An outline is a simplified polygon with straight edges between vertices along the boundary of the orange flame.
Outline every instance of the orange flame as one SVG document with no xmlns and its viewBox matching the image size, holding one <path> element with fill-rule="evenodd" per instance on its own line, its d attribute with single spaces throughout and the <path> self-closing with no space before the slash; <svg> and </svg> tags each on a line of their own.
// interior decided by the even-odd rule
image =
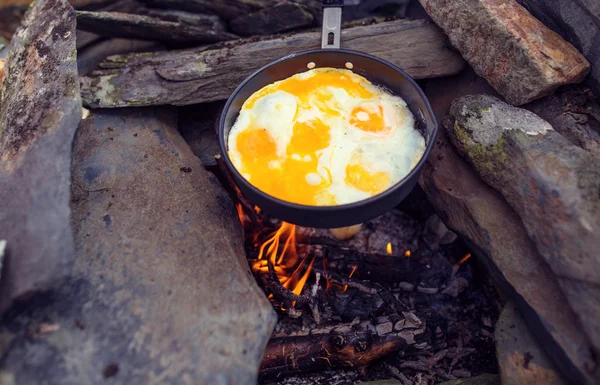
<svg viewBox="0 0 600 385">
<path fill-rule="evenodd" d="M 298 255 L 296 245 L 296 225 L 291 224 L 286 222 L 282 222 L 280 228 L 276 231 L 260 246 L 258 260 L 252 267 L 253 271 L 266 273 L 269 269 L 267 260 L 272 264 L 276 275 L 283 287 L 290 290 L 297 295 L 301 295 L 303 289 L 309 277 L 315 258 L 313 257 L 310 263 L 306 267 L 307 257 L 301 258 Z M 256 206 L 254 209 L 258 212 L 260 209 Z"/>
<path fill-rule="evenodd" d="M 393 251 L 392 249 L 392 245 L 391 242 L 389 242 L 386 247 L 386 249 L 387 253 L 391 255 Z"/>
<path fill-rule="evenodd" d="M 411 255 L 411 251 L 409 250 L 407 250 L 404 255 L 406 256 L 404 257 L 410 257 Z"/>
<path fill-rule="evenodd" d="M 471 253 L 468 253 L 455 264 L 458 266 L 459 266 L 466 262 L 470 257 L 471 259 Z"/>
<path fill-rule="evenodd" d="M 354 266 L 348 277 L 349 278 L 351 278 L 357 269 L 358 268 L 358 264 Z M 346 292 L 346 291 L 348 287 L 348 285 L 344 285 L 343 288 L 342 292 Z"/>
</svg>

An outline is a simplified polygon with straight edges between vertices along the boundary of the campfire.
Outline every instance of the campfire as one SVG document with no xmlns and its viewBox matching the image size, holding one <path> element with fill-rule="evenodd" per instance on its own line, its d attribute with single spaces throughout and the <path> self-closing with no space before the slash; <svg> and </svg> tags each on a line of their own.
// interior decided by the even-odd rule
<svg viewBox="0 0 600 385">
<path fill-rule="evenodd" d="M 600 13 L 593 1 L 483 0 L 0 0 L 0 385 L 60 384 L 95 385 L 315 385 L 595 385 L 600 383 L 600 47 Z M 281 122 L 290 122 L 291 137 L 279 137 Z"/>
<path fill-rule="evenodd" d="M 247 260 L 255 278 L 279 316 L 275 331 L 268 343 L 259 372 L 260 383 L 273 384 L 329 382 L 352 383 L 359 378 L 363 380 L 395 377 L 404 384 L 425 384 L 470 377 L 496 371 L 493 352 L 492 326 L 498 316 L 493 288 L 478 284 L 467 261 L 472 257 L 467 247 L 454 242 L 446 247 L 426 239 L 429 231 L 424 222 L 415 220 L 397 208 L 353 229 L 327 230 L 301 227 L 273 218 L 249 202 L 236 187 L 219 157 L 215 171 L 232 195 L 240 222 L 244 229 Z M 461 306 L 470 302 L 469 313 Z"/>
</svg>

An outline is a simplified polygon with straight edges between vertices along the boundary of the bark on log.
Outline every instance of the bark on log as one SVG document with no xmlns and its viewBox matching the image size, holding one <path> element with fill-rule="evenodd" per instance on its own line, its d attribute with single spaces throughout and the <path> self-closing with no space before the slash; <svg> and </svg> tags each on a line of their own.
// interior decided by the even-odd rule
<svg viewBox="0 0 600 385">
<path fill-rule="evenodd" d="M 75 13 L 66 0 L 38 0 L 29 10 L 23 21 L 23 27 L 15 33 L 6 65 L 0 100 L 0 237 L 7 240 L 7 258 L 0 285 L 0 312 L 6 309 L 13 301 L 30 296 L 35 293 L 55 288 L 67 275 L 73 260 L 73 240 L 70 222 L 69 195 L 71 179 L 71 144 L 82 114 L 76 63 L 75 32 Z"/>
<path fill-rule="evenodd" d="M 278 38 L 244 40 L 220 44 L 215 47 L 208 47 L 172 52 L 127 55 L 110 57 L 100 65 L 101 69 L 82 79 L 82 95 L 86 105 L 92 107 L 116 107 L 158 105 L 162 104 L 183 105 L 226 99 L 237 85 L 252 72 L 269 62 L 292 53 L 320 47 L 320 32 L 306 32 Z M 403 69 L 414 78 L 438 77 L 458 72 L 464 65 L 462 58 L 445 46 L 445 36 L 436 26 L 423 21 L 397 21 L 345 29 L 342 33 L 343 47 L 373 54 L 389 61 Z"/>
<path fill-rule="evenodd" d="M 267 35 L 295 29 L 313 24 L 314 18 L 312 14 L 302 5 L 291 3 L 283 3 L 278 5 L 245 15 L 242 15 L 230 21 L 230 26 L 233 32 L 243 36 L 262 35 Z"/>
<path fill-rule="evenodd" d="M 166 21 L 154 17 L 116 12 L 99 12 L 77 11 L 77 25 L 79 29 L 105 36 L 159 41 L 167 43 L 213 43 L 237 38 L 236 35 L 223 31 L 212 30 L 204 26 L 198 26 L 180 21 Z"/>
<path fill-rule="evenodd" d="M 417 325 L 403 319 L 395 324 L 388 317 L 382 317 L 374 321 L 364 321 L 358 324 L 344 324 L 334 327 L 327 327 L 312 331 L 310 335 L 297 335 L 272 338 L 268 344 L 259 371 L 259 375 L 262 380 L 282 375 L 286 376 L 323 370 L 330 368 L 349 367 L 359 367 L 367 365 L 390 354 L 399 350 L 408 353 L 420 351 L 432 346 L 431 334 L 426 332 L 426 324 Z"/>
<path fill-rule="evenodd" d="M 520 105 L 552 93 L 558 86 L 582 81 L 589 71 L 590 65 L 583 55 L 558 35 L 543 25 L 514 0 L 503 1 L 487 0 L 420 0 L 420 2 L 433 19 L 448 35 L 453 45 L 458 49 L 479 75 L 485 78 L 511 104 Z"/>
<path fill-rule="evenodd" d="M 243 14 L 247 14 L 265 8 L 273 6 L 277 3 L 277 0 L 189 0 L 142 0 L 147 4 L 152 7 L 170 9 L 177 9 L 191 12 L 215 14 L 227 20 L 235 18 Z"/>
</svg>

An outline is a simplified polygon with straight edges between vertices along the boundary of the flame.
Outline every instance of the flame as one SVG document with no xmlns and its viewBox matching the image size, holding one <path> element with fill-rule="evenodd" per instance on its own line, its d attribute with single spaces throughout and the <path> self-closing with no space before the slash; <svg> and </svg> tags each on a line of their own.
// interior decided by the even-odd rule
<svg viewBox="0 0 600 385">
<path fill-rule="evenodd" d="M 354 266 L 348 277 L 349 278 L 351 278 L 357 269 L 358 268 L 358 264 Z M 343 288 L 342 292 L 346 292 L 346 291 L 348 287 L 348 285 L 344 285 Z"/>
<path fill-rule="evenodd" d="M 240 222 L 243 224 L 245 224 L 246 219 L 244 211 L 241 203 L 237 203 L 236 206 L 236 208 Z"/>
<path fill-rule="evenodd" d="M 283 287 L 300 296 L 309 276 L 315 259 L 314 255 L 307 267 L 307 257 L 299 258 L 296 246 L 296 225 L 291 224 L 286 222 L 282 222 L 280 227 L 265 241 L 260 245 L 258 259 L 252 266 L 253 271 L 265 273 L 269 272 L 268 261 L 272 264 L 276 275 Z M 259 208 L 255 205 L 254 210 L 260 212 Z M 255 242 L 260 234 L 260 233 L 255 236 Z"/>
<path fill-rule="evenodd" d="M 387 253 L 391 255 L 393 251 L 392 249 L 392 245 L 391 242 L 389 242 L 386 247 L 386 249 Z"/>
<path fill-rule="evenodd" d="M 458 266 L 459 266 L 466 262 L 470 257 L 471 259 L 471 253 L 468 253 L 455 264 Z"/>
<path fill-rule="evenodd" d="M 410 250 L 406 250 L 405 255 L 404 253 L 405 257 L 409 257 L 411 256 L 411 252 Z"/>
</svg>

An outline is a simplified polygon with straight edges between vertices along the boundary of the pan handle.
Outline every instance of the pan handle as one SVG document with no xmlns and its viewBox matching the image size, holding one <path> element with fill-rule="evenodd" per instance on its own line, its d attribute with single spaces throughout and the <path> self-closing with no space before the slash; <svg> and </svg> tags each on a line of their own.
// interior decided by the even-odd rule
<svg viewBox="0 0 600 385">
<path fill-rule="evenodd" d="M 323 0 L 323 15 L 322 38 L 321 48 L 339 49 L 340 46 L 342 11 L 344 0 Z"/>
</svg>

